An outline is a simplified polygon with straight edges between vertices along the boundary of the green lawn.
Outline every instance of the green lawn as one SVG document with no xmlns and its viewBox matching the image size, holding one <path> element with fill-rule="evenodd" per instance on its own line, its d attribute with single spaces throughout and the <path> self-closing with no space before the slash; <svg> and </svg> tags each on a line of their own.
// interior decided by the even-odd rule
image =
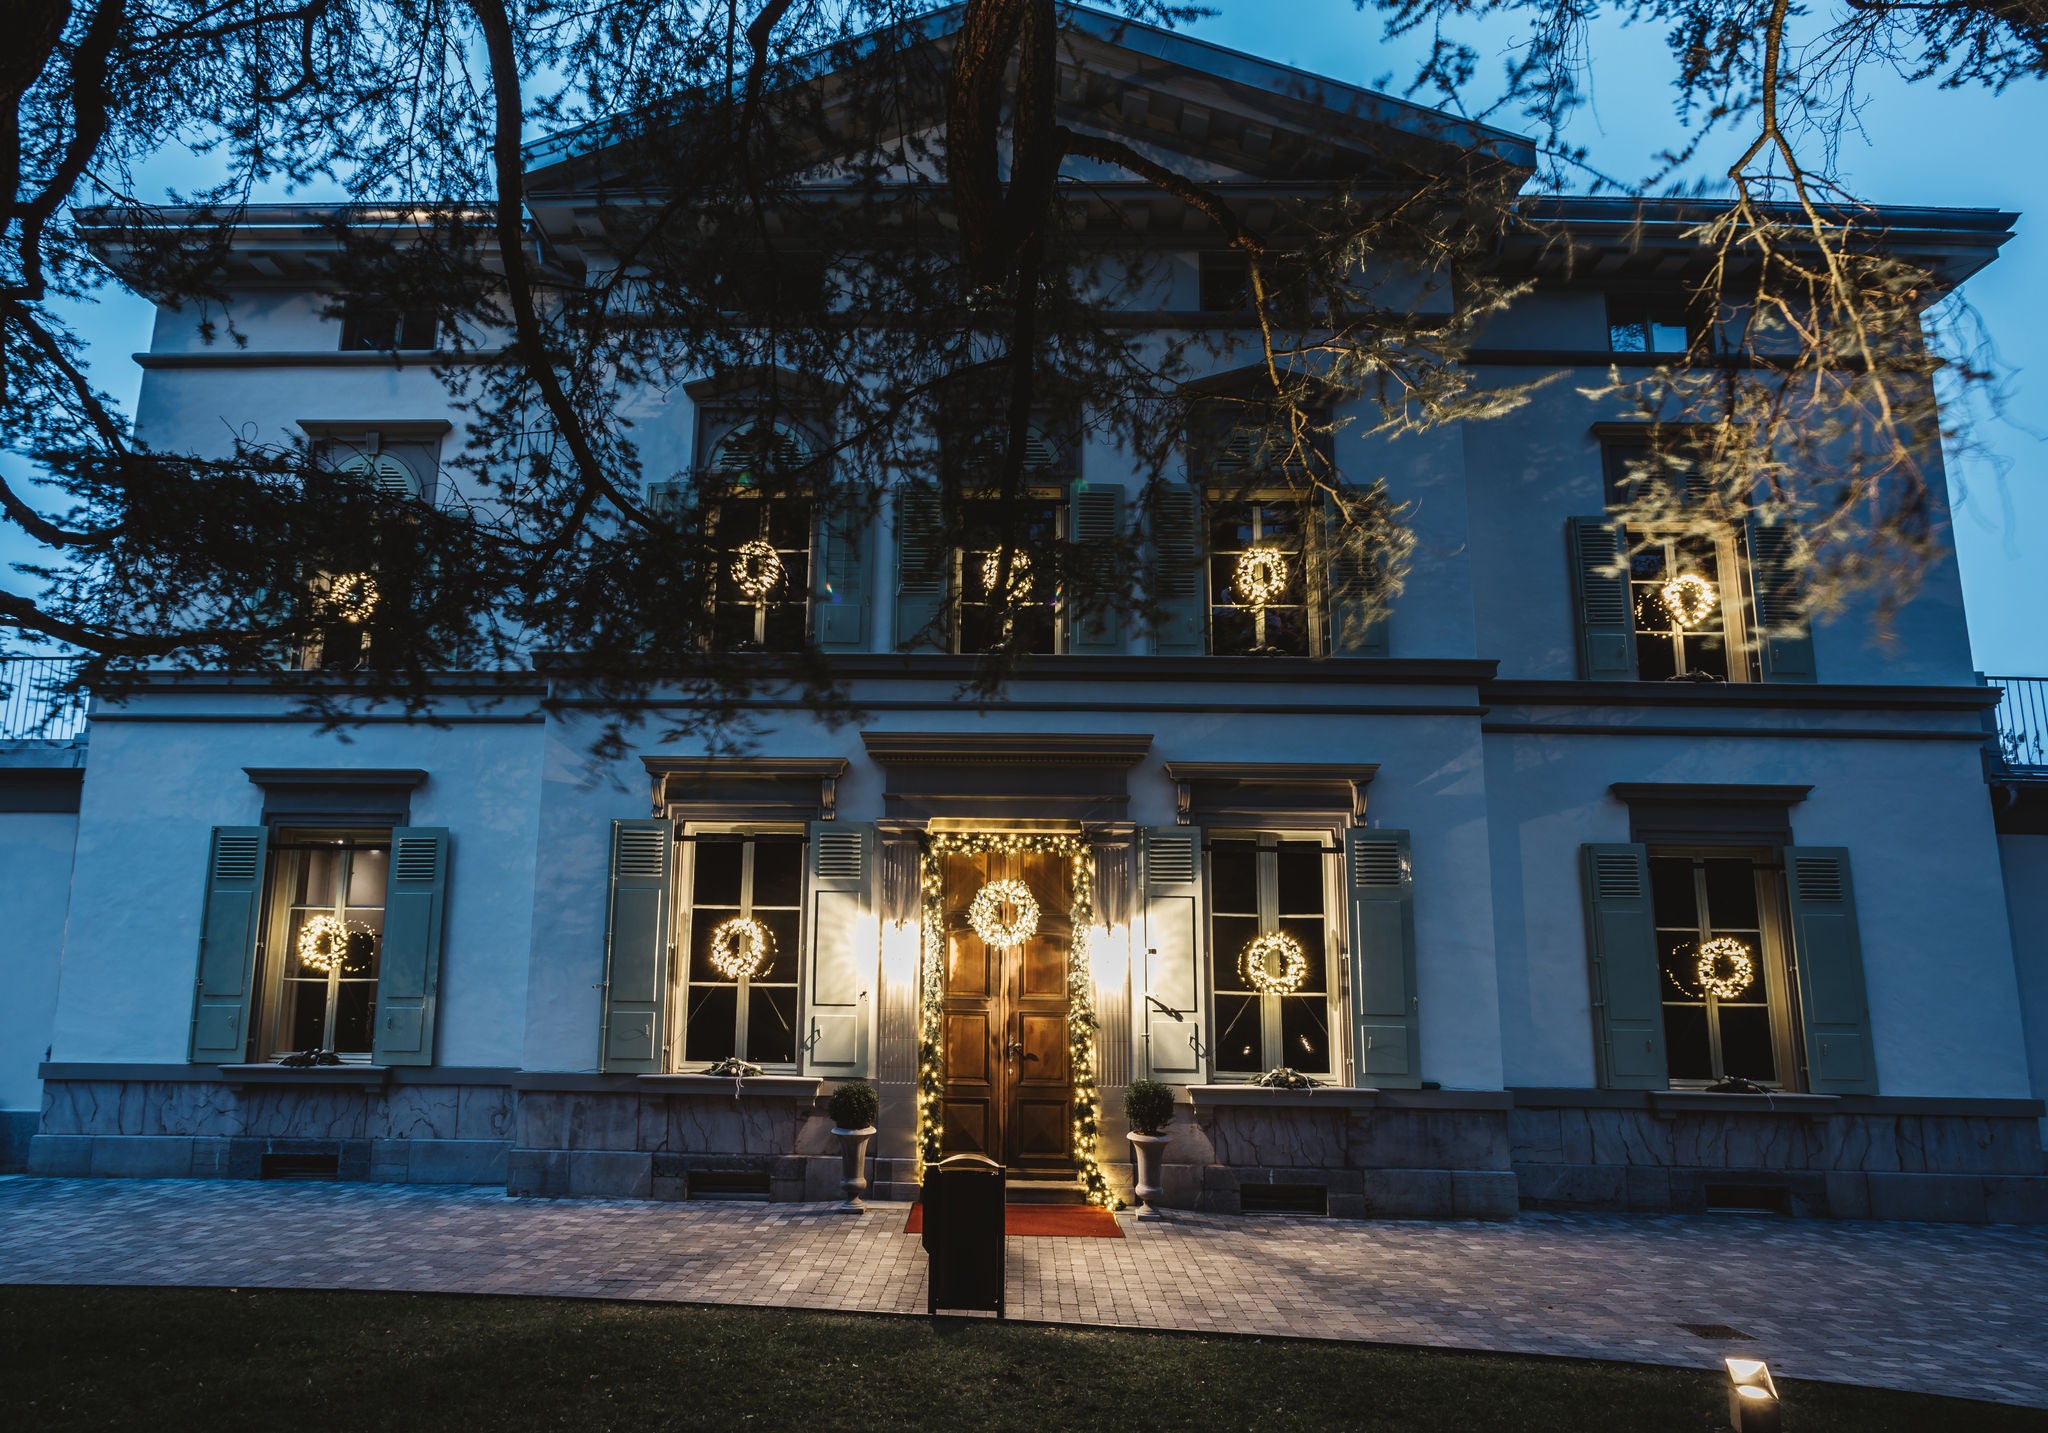
<svg viewBox="0 0 2048 1433">
<path fill-rule="evenodd" d="M 1711 1430 L 1725 1426 L 1725 1384 L 1713 1374 L 1608 1364 L 1290 1342 L 756 1310 L 426 1295 L 260 1291 L 0 1287 L 0 1429 L 262 1430 L 275 1433 L 315 1430 L 676 1429 L 959 1429 L 1172 1428 L 1273 1433 L 1288 1429 L 1459 1430 Z M 2040 1412 L 1826 1385 L 1784 1385 L 1786 1433 L 2043 1429 Z"/>
</svg>

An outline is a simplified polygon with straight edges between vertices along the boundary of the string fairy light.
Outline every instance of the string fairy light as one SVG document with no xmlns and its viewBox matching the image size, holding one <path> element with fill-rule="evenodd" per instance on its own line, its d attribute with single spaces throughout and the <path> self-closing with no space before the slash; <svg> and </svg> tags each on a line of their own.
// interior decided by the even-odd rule
<svg viewBox="0 0 2048 1433">
<path fill-rule="evenodd" d="M 301 927 L 296 944 L 297 961 L 304 967 L 324 974 L 331 973 L 343 965 L 353 938 L 373 935 L 367 925 L 324 913 L 311 916 Z"/>
<path fill-rule="evenodd" d="M 1751 950 L 1747 944 L 1731 937 L 1718 937 L 1703 943 L 1699 948 L 1696 970 L 1697 979 L 1703 990 L 1720 1000 L 1737 1000 L 1754 982 L 1755 968 Z"/>
<path fill-rule="evenodd" d="M 1696 573 L 1684 573 L 1665 583 L 1659 590 L 1659 596 L 1674 625 L 1682 630 L 1695 629 L 1710 616 L 1717 602 L 1717 591 L 1707 579 Z"/>
<path fill-rule="evenodd" d="M 760 537 L 741 543 L 729 570 L 734 583 L 743 595 L 756 601 L 765 600 L 782 582 L 785 575 L 784 566 L 778 552 L 770 542 Z"/>
<path fill-rule="evenodd" d="M 1029 555 L 1021 551 L 1013 551 L 1011 555 L 1009 593 L 1011 601 L 1024 601 L 1029 595 L 1032 564 Z M 981 569 L 983 589 L 992 596 L 996 593 L 1000 577 L 1001 552 L 992 551 L 984 555 Z"/>
<path fill-rule="evenodd" d="M 365 573 L 350 573 L 331 578 L 323 595 L 324 605 L 339 620 L 355 625 L 360 625 L 370 620 L 380 600 L 379 590 L 373 578 Z"/>
<path fill-rule="evenodd" d="M 773 936 L 762 923 L 749 917 L 735 917 L 724 922 L 714 929 L 708 941 L 708 960 L 713 969 L 722 977 L 736 982 L 744 978 L 757 978 L 774 952 Z"/>
<path fill-rule="evenodd" d="M 1245 602 L 1256 609 L 1266 607 L 1282 595 L 1287 584 L 1288 570 L 1285 554 L 1281 550 L 1271 547 L 1254 547 L 1241 552 L 1235 567 L 1234 585 Z"/>
<path fill-rule="evenodd" d="M 1096 1023 L 1089 952 L 1094 913 L 1089 848 L 1072 835 L 1021 833 L 941 833 L 926 834 L 920 858 L 923 940 L 919 987 L 919 1053 L 916 1143 L 920 1181 L 925 1167 L 942 1155 L 942 1105 L 945 1083 L 944 1054 L 945 856 L 955 854 L 1043 854 L 1066 858 L 1069 864 L 1073 890 L 1067 969 L 1069 1055 L 1073 1094 L 1072 1151 L 1088 1202 L 1109 1208 L 1115 1200 L 1096 1157 L 1101 1130 L 1095 1042 Z"/>
<path fill-rule="evenodd" d="M 1300 988 L 1307 975 L 1307 958 L 1303 947 L 1294 937 L 1283 932 L 1272 932 L 1255 937 L 1242 948 L 1239 960 L 1240 970 L 1250 986 L 1261 994 L 1290 994 Z M 1281 968 L 1275 972 L 1271 963 L 1277 957 Z"/>
<path fill-rule="evenodd" d="M 983 942 L 992 947 L 1006 948 L 1022 944 L 1037 932 L 1040 914 L 1039 906 L 1027 884 L 1021 880 L 1007 879 L 987 883 L 977 893 L 970 904 L 967 915 L 969 925 Z"/>
</svg>

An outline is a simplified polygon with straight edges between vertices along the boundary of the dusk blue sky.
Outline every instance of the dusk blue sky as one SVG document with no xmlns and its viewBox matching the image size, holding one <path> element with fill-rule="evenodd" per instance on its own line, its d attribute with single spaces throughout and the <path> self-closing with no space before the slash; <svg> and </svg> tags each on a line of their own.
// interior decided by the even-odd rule
<svg viewBox="0 0 2048 1433">
<path fill-rule="evenodd" d="M 1965 286 L 2004 367 L 2005 411 L 1973 414 L 1973 449 L 1951 453 L 1949 466 L 1956 511 L 1954 537 L 1962 565 L 1976 665 L 1990 674 L 2048 673 L 2048 484 L 2048 414 L 2048 304 L 2042 280 L 2048 259 L 2041 218 L 2048 215 L 2048 166 L 2034 147 L 2048 130 L 2048 87 L 2032 83 L 1995 96 L 1981 90 L 1946 91 L 1872 72 L 1856 130 L 1839 136 L 1839 170 L 1859 195 L 1882 202 L 2008 209 L 2021 213 L 2016 236 L 1993 265 Z M 1345 0 L 1210 0 L 1220 14 L 1191 28 L 1200 39 L 1353 83 L 1403 88 L 1420 47 L 1383 40 L 1379 20 Z M 1681 141 L 1671 85 L 1674 65 L 1657 29 L 1604 26 L 1595 34 L 1592 103 L 1569 134 L 1601 169 L 1622 178 L 1641 178 L 1651 170 L 1654 152 Z M 148 345 L 150 305 L 112 292 L 75 315 L 95 381 L 131 406 L 141 375 L 130 355 Z M 151 181 L 174 187 L 191 186 L 206 171 L 179 155 L 152 166 Z M 1496 73 L 1516 31 L 1496 24 L 1484 29 L 1482 80 Z M 0 529 L 0 563 L 32 555 L 12 529 Z M 1700 172 L 1726 168 L 1732 139 L 1703 153 Z M 1528 130 L 1517 115 L 1493 116 L 1503 128 Z"/>
</svg>

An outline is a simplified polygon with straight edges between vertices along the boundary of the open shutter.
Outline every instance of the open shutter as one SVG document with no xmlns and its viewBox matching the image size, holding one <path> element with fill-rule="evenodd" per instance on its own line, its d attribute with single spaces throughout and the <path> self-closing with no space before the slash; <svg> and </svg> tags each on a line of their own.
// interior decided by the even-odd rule
<svg viewBox="0 0 2048 1433">
<path fill-rule="evenodd" d="M 1352 828 L 1345 836 L 1356 1082 L 1359 1087 L 1416 1088 L 1420 1083 L 1418 1016 L 1415 963 L 1412 872 L 1408 831 Z"/>
<path fill-rule="evenodd" d="M 1123 534 L 1124 494 L 1121 488 L 1075 484 L 1069 494 L 1069 538 L 1079 566 L 1084 567 L 1096 586 L 1112 588 L 1107 597 L 1122 596 L 1114 591 L 1118 548 Z M 1070 653 L 1093 655 L 1121 655 L 1124 651 L 1122 612 L 1113 609 L 1094 613 L 1085 620 L 1070 623 L 1067 638 Z"/>
<path fill-rule="evenodd" d="M 1379 594 L 1382 576 L 1380 565 L 1365 552 L 1336 543 L 1336 513 L 1326 510 L 1325 519 L 1332 542 L 1332 554 L 1325 575 L 1326 609 L 1330 656 L 1383 657 L 1389 654 L 1388 624 L 1385 609 L 1374 600 Z"/>
<path fill-rule="evenodd" d="M 1862 957 L 1846 848 L 1793 846 L 1785 850 L 1794 953 L 1807 1059 L 1809 1091 L 1820 1094 L 1877 1094 Z"/>
<path fill-rule="evenodd" d="M 1201 995 L 1201 874 L 1200 827 L 1166 827 L 1144 832 L 1145 998 L 1144 1002 L 1145 1062 L 1150 1078 L 1168 1083 L 1197 1084 L 1205 1078 L 1207 1049 Z"/>
<path fill-rule="evenodd" d="M 1664 1089 L 1668 1083 L 1655 929 L 1645 846 L 1638 844 L 1590 844 L 1583 847 L 1589 954 L 1597 1064 L 1601 1086 L 1610 1089 Z"/>
<path fill-rule="evenodd" d="M 665 819 L 613 820 L 600 1069 L 609 1072 L 649 1074 L 662 1072 L 670 942 L 669 900 L 675 845 L 673 824 Z"/>
<path fill-rule="evenodd" d="M 872 599 L 872 528 L 858 512 L 827 517 L 819 522 L 817 571 L 819 575 L 818 589 L 813 595 L 815 618 L 815 639 L 820 649 L 829 652 L 866 652 L 869 647 L 869 610 Z"/>
<path fill-rule="evenodd" d="M 871 890 L 875 861 L 875 831 L 872 823 L 811 822 L 807 852 L 808 1015 L 804 1062 L 807 1073 L 831 1077 L 862 1076 L 867 1072 L 869 992 L 879 954 L 879 932 Z"/>
<path fill-rule="evenodd" d="M 214 827 L 210 843 L 190 1051 L 194 1063 L 238 1063 L 247 1056 L 248 1027 L 267 854 L 267 831 L 259 827 Z"/>
<path fill-rule="evenodd" d="M 1815 669 L 1811 630 L 1800 608 L 1798 582 L 1792 561 L 1796 545 L 1795 535 L 1783 524 L 1766 526 L 1751 519 L 1746 524 L 1760 679 L 1767 682 L 1814 682 Z"/>
<path fill-rule="evenodd" d="M 1203 655 L 1207 649 L 1206 575 L 1203 570 L 1200 500 L 1194 487 L 1168 483 L 1157 490 L 1152 516 L 1153 596 L 1160 616 L 1153 634 L 1153 652 L 1162 655 Z"/>
<path fill-rule="evenodd" d="M 393 830 L 379 971 L 373 1059 L 382 1065 L 428 1065 L 432 1063 L 438 977 L 450 843 L 449 832 L 443 828 L 405 827 Z"/>
<path fill-rule="evenodd" d="M 944 555 L 939 546 L 943 539 L 943 524 L 937 494 L 913 488 L 899 488 L 896 500 L 897 588 L 895 619 L 895 642 L 900 650 L 914 646 L 932 650 L 941 647 L 938 623 L 946 601 L 948 583 Z"/>
<path fill-rule="evenodd" d="M 1592 680 L 1633 680 L 1636 674 L 1628 579 L 1619 568 L 1627 549 L 1624 527 L 1605 518 L 1572 518 L 1567 523 L 1569 558 L 1581 678 Z"/>
</svg>

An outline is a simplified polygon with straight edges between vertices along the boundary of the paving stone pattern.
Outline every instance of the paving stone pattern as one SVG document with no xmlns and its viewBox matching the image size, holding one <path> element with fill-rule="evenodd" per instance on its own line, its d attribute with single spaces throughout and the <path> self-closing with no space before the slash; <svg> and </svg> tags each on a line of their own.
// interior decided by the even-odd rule
<svg viewBox="0 0 2048 1433">
<path fill-rule="evenodd" d="M 1301 1336 L 1712 1367 L 1727 1353 L 1754 1353 L 1783 1375 L 1911 1389 L 2048 1407 L 2048 1230 L 1713 1217 L 1526 1214 L 1511 1223 L 1359 1222 L 1179 1214 L 1157 1224 L 1124 1215 L 1125 1239 L 1010 1238 L 1006 1249 L 1010 1317 L 1063 1323 Z M 479 1189 L 228 1181 L 50 1180 L 0 1177 L 0 1282 L 334 1288 L 618 1298 L 921 1315 L 925 1305 L 925 1258 L 902 1205 L 875 1204 L 863 1219 L 832 1213 L 829 1206 L 522 1200 Z M 1708 1340 L 1679 1325 L 1729 1325 L 1750 1341 Z"/>
</svg>

